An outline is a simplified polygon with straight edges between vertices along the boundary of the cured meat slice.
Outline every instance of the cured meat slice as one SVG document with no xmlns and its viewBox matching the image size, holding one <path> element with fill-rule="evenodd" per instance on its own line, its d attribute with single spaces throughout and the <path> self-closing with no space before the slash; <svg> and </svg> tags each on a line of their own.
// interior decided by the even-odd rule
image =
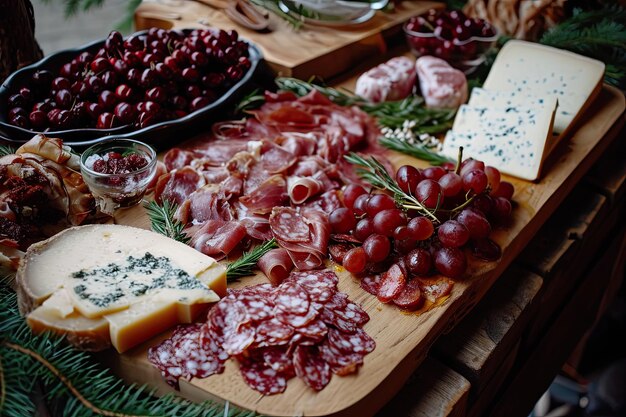
<svg viewBox="0 0 626 417">
<path fill-rule="evenodd" d="M 256 214 L 252 213 L 246 206 L 237 201 L 233 205 L 237 218 L 243 226 L 244 226 L 249 237 L 262 241 L 270 240 L 273 236 L 269 224 L 268 215 Z"/>
<path fill-rule="evenodd" d="M 390 267 L 388 271 L 383 274 L 377 296 L 380 301 L 384 303 L 388 303 L 402 292 L 406 283 L 406 278 L 399 265 L 395 264 Z"/>
<path fill-rule="evenodd" d="M 431 56 L 424 56 L 417 59 L 415 64 L 419 80 L 420 88 L 425 100 L 427 107 L 438 108 L 457 108 L 467 101 L 468 92 L 467 81 L 463 72 L 450 66 L 445 60 Z"/>
<path fill-rule="evenodd" d="M 274 207 L 281 206 L 286 202 L 288 198 L 286 181 L 282 175 L 273 175 L 260 184 L 256 189 L 240 198 L 239 201 L 249 209 L 251 213 L 260 214 L 270 213 Z"/>
<path fill-rule="evenodd" d="M 281 346 L 277 347 L 269 347 L 261 350 L 261 354 L 266 364 L 276 371 L 289 375 L 295 376 L 295 371 L 293 367 L 293 363 L 291 355 L 289 354 L 286 346 Z"/>
<path fill-rule="evenodd" d="M 359 367 L 363 364 L 364 355 L 359 353 L 346 353 L 339 350 L 330 344 L 327 339 L 319 348 L 323 358 L 330 366 L 332 372 L 338 375 L 343 376 L 357 372 Z"/>
<path fill-rule="evenodd" d="M 453 287 L 454 282 L 448 278 L 444 277 L 428 278 L 419 277 L 415 278 L 418 282 L 419 287 L 423 294 L 425 298 L 431 302 L 435 302 L 440 298 L 448 295 L 451 291 Z"/>
<path fill-rule="evenodd" d="M 264 170 L 272 174 L 281 173 L 286 171 L 295 163 L 297 159 L 295 155 L 271 141 L 264 140 L 262 144 L 261 153 L 261 164 Z"/>
<path fill-rule="evenodd" d="M 177 148 L 173 148 L 166 152 L 163 158 L 163 162 L 168 172 L 173 170 L 182 168 L 185 166 L 190 165 L 192 161 L 196 158 L 194 152 Z"/>
<path fill-rule="evenodd" d="M 285 345 L 289 343 L 294 332 L 294 328 L 273 317 L 258 324 L 256 328 L 256 332 L 255 347 L 263 347 Z"/>
<path fill-rule="evenodd" d="M 327 303 L 325 307 L 321 312 L 321 319 L 327 324 L 348 333 L 354 333 L 358 328 L 369 320 L 369 315 L 358 305 L 348 300 L 347 294 L 343 293 L 336 293 Z"/>
<path fill-rule="evenodd" d="M 205 144 L 194 147 L 195 154 L 202 158 L 206 163 L 218 166 L 225 164 L 230 160 L 238 153 L 248 150 L 248 140 L 229 139 L 229 140 L 208 141 Z"/>
<path fill-rule="evenodd" d="M 275 143 L 287 151 L 296 156 L 301 157 L 300 160 L 304 157 L 312 155 L 315 153 L 317 146 L 315 135 L 309 133 L 293 132 L 284 132 L 283 134 L 275 139 Z M 298 163 L 297 159 L 296 163 Z"/>
<path fill-rule="evenodd" d="M 407 97 L 412 91 L 417 77 L 414 61 L 406 57 L 396 57 L 371 69 L 361 75 L 357 81 L 355 91 L 356 94 L 373 102 L 379 102 L 399 100 Z"/>
<path fill-rule="evenodd" d="M 228 296 L 221 299 L 209 312 L 207 316 L 207 327 L 208 333 L 222 340 L 225 334 L 242 325 L 251 322 L 245 307 L 234 295 L 230 294 Z"/>
<path fill-rule="evenodd" d="M 233 219 L 233 214 L 229 203 L 225 197 L 219 185 L 212 184 L 208 184 L 194 191 L 188 198 L 190 202 L 189 207 L 189 212 L 188 216 L 197 223 L 209 220 L 218 220 L 229 221 Z"/>
<path fill-rule="evenodd" d="M 320 303 L 326 303 L 335 294 L 338 282 L 338 279 L 335 273 L 329 270 L 323 270 L 321 271 L 295 272 L 290 275 L 290 280 L 294 280 L 307 291 L 311 300 Z"/>
<path fill-rule="evenodd" d="M 265 395 L 274 395 L 285 391 L 289 377 L 282 373 L 274 369 L 264 361 L 260 361 L 253 358 L 242 358 L 239 362 L 240 371 L 247 385 L 251 388 Z"/>
<path fill-rule="evenodd" d="M 313 177 L 300 177 L 292 176 L 287 178 L 288 192 L 289 197 L 294 204 L 301 204 L 321 192 L 324 187 L 323 183 Z"/>
<path fill-rule="evenodd" d="M 294 266 L 292 261 L 287 251 L 281 248 L 277 248 L 269 251 L 261 257 L 257 263 L 257 265 L 262 272 L 266 275 L 272 285 L 277 286 L 287 278 Z"/>
<path fill-rule="evenodd" d="M 308 386 L 317 391 L 322 390 L 330 381 L 331 374 L 329 365 L 322 357 L 316 347 L 299 345 L 295 348 L 293 360 L 296 375 L 302 379 Z"/>
<path fill-rule="evenodd" d="M 193 231 L 190 244 L 197 250 L 218 260 L 222 259 L 236 247 L 246 236 L 246 229 L 239 221 L 232 221 L 226 222 L 219 220 L 207 220 L 198 228 L 189 230 Z"/>
<path fill-rule="evenodd" d="M 296 332 L 301 335 L 308 340 L 314 341 L 318 342 L 324 339 L 324 338 L 328 332 L 328 327 L 322 320 L 316 319 L 304 326 L 297 328 Z"/>
<path fill-rule="evenodd" d="M 248 317 L 254 322 L 258 322 L 269 319 L 273 316 L 274 307 L 274 303 L 272 299 L 273 294 L 270 292 L 266 292 L 262 286 L 258 285 L 251 288 L 247 288 L 238 294 L 237 298 L 246 310 Z"/>
<path fill-rule="evenodd" d="M 412 279 L 406 284 L 404 288 L 393 300 L 394 304 L 395 304 L 401 308 L 408 310 L 414 310 L 420 308 L 424 303 L 425 299 L 420 288 L 420 282 L 416 279 Z"/>
<path fill-rule="evenodd" d="M 294 176 L 305 177 L 311 177 L 316 173 L 325 170 L 329 165 L 327 161 L 316 155 L 300 158 L 290 171 L 290 174 Z"/>
<path fill-rule="evenodd" d="M 331 328 L 328 332 L 328 341 L 331 346 L 344 353 L 359 353 L 366 354 L 371 352 L 375 349 L 376 345 L 375 341 L 363 330 L 359 328 L 353 333 L 347 333 Z"/>
<path fill-rule="evenodd" d="M 355 246 L 345 243 L 340 243 L 338 244 L 329 245 L 329 253 L 333 261 L 339 264 L 343 264 L 344 258 L 348 251 Z"/>
<path fill-rule="evenodd" d="M 300 242 L 308 242 L 310 239 L 310 232 L 308 224 L 304 220 L 302 215 L 297 209 L 286 207 L 277 207 L 272 212 L 269 219 L 269 223 L 272 231 L 275 237 L 280 240 L 293 243 Z"/>
<path fill-rule="evenodd" d="M 288 280 L 275 291 L 275 317 L 279 320 L 294 327 L 301 327 L 306 325 L 317 317 L 318 311 L 314 308 L 312 308 L 307 291 L 296 282 L 292 280 Z"/>
<path fill-rule="evenodd" d="M 160 203 L 165 200 L 172 201 L 179 205 L 191 194 L 196 190 L 206 184 L 203 176 L 189 166 L 184 168 L 174 171 L 160 177 L 155 188 L 155 200 Z"/>
<path fill-rule="evenodd" d="M 306 203 L 305 202 L 305 207 L 318 210 L 323 212 L 329 214 L 333 211 L 344 206 L 339 197 L 338 190 L 330 190 L 325 192 L 316 198 Z"/>
</svg>

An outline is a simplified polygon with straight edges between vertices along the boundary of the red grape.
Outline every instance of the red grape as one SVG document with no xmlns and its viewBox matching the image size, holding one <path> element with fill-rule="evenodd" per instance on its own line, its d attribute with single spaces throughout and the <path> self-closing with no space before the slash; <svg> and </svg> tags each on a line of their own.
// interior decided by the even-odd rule
<svg viewBox="0 0 626 417">
<path fill-rule="evenodd" d="M 435 181 L 430 179 L 426 179 L 419 182 L 415 192 L 416 197 L 425 207 L 430 208 L 434 208 L 443 203 L 443 196 L 440 185 Z"/>
<path fill-rule="evenodd" d="M 369 199 L 365 208 L 367 213 L 370 217 L 374 217 L 377 213 L 383 210 L 396 208 L 395 202 L 392 197 L 386 194 L 373 194 Z"/>
<path fill-rule="evenodd" d="M 486 166 L 484 171 L 488 179 L 488 185 L 492 191 L 494 191 L 498 189 L 500 184 L 501 178 L 500 171 L 495 168 L 491 166 Z"/>
<path fill-rule="evenodd" d="M 352 273 L 357 274 L 363 272 L 365 269 L 367 261 L 367 256 L 365 250 L 361 247 L 355 247 L 348 251 L 345 255 L 343 259 L 343 265 L 346 270 Z"/>
<path fill-rule="evenodd" d="M 485 167 L 485 164 L 481 161 L 479 161 L 471 158 L 464 161 L 463 160 L 461 167 L 460 176 L 462 177 L 469 172 L 475 170 L 484 171 Z"/>
<path fill-rule="evenodd" d="M 344 204 L 347 208 L 352 209 L 354 205 L 356 198 L 363 194 L 367 194 L 367 192 L 362 186 L 358 184 L 353 183 L 346 186 L 343 192 L 343 200 Z"/>
<path fill-rule="evenodd" d="M 421 241 L 425 240 L 431 237 L 434 232 L 434 227 L 432 221 L 425 217 L 421 216 L 413 218 L 409 221 L 407 227 L 409 231 L 412 238 L 416 240 Z"/>
<path fill-rule="evenodd" d="M 331 212 L 329 216 L 329 222 L 332 228 L 335 233 L 347 233 L 356 227 L 356 220 L 353 213 L 350 209 L 346 208 L 339 208 Z"/>
<path fill-rule="evenodd" d="M 417 241 L 411 238 L 407 238 L 405 239 L 394 239 L 394 247 L 395 251 L 399 254 L 403 254 L 407 253 L 415 248 L 417 244 Z"/>
<path fill-rule="evenodd" d="M 471 209 L 465 209 L 460 212 L 456 219 L 458 222 L 466 227 L 472 239 L 484 238 L 488 237 L 491 231 L 491 227 L 487 219 L 482 215 Z"/>
<path fill-rule="evenodd" d="M 427 275 L 429 272 L 432 265 L 431 257 L 430 253 L 426 249 L 418 248 L 413 250 L 407 254 L 405 260 L 408 270 L 412 273 L 418 275 Z"/>
<path fill-rule="evenodd" d="M 392 236 L 396 228 L 406 224 L 406 216 L 401 210 L 396 208 L 386 209 L 378 212 L 373 218 L 374 230 L 376 233 L 381 234 L 387 236 Z"/>
<path fill-rule="evenodd" d="M 440 241 L 444 246 L 449 247 L 461 247 L 468 241 L 470 236 L 469 232 L 466 227 L 462 224 L 454 220 L 450 220 L 443 223 L 438 229 L 438 237 Z"/>
<path fill-rule="evenodd" d="M 441 187 L 444 197 L 452 197 L 456 195 L 461 191 L 462 187 L 462 182 L 461 177 L 457 174 L 453 172 L 445 173 L 441 178 L 439 178 L 438 182 Z"/>
<path fill-rule="evenodd" d="M 494 200 L 494 204 L 491 213 L 492 218 L 498 223 L 502 224 L 507 222 L 511 216 L 512 208 L 511 202 L 507 199 L 502 197 L 496 197 Z"/>
<path fill-rule="evenodd" d="M 386 236 L 378 234 L 371 234 L 363 243 L 363 248 L 368 257 L 370 261 L 375 262 L 379 262 L 384 260 L 389 255 L 391 247 L 389 239 Z"/>
<path fill-rule="evenodd" d="M 491 192 L 492 197 L 500 197 L 504 198 L 508 200 L 511 200 L 514 193 L 514 185 L 509 182 L 505 181 L 501 181 L 497 190 Z"/>
<path fill-rule="evenodd" d="M 436 249 L 434 263 L 435 267 L 439 273 L 451 278 L 458 278 L 462 276 L 466 270 L 467 266 L 467 262 L 465 254 L 460 248 L 454 248 L 444 247 L 437 250 Z"/>
<path fill-rule="evenodd" d="M 463 187 L 464 191 L 471 191 L 476 194 L 480 194 L 486 189 L 488 182 L 488 178 L 484 171 L 476 169 L 474 169 L 462 175 Z"/>
<path fill-rule="evenodd" d="M 365 218 L 358 221 L 355 227 L 354 233 L 354 237 L 358 239 L 358 240 L 362 242 L 368 237 L 374 233 L 374 227 L 373 220 L 369 218 Z"/>
<path fill-rule="evenodd" d="M 393 232 L 393 238 L 399 240 L 409 239 L 411 237 L 411 233 L 406 225 L 401 225 L 397 227 L 396 227 L 394 231 Z"/>
<path fill-rule="evenodd" d="M 366 208 L 371 195 L 367 194 L 362 194 L 357 197 L 354 201 L 353 206 L 353 210 L 356 216 L 361 216 L 365 214 L 366 214 Z"/>
<path fill-rule="evenodd" d="M 443 168 L 438 166 L 435 166 L 427 168 L 426 169 L 422 171 L 423 177 L 426 179 L 431 179 L 435 181 L 438 181 L 442 176 L 446 174 L 446 170 Z"/>
<path fill-rule="evenodd" d="M 397 170 L 396 175 L 396 181 L 399 187 L 406 193 L 412 194 L 416 187 L 419 182 L 423 179 L 422 175 L 418 169 L 413 166 L 409 165 L 403 165 Z"/>
</svg>

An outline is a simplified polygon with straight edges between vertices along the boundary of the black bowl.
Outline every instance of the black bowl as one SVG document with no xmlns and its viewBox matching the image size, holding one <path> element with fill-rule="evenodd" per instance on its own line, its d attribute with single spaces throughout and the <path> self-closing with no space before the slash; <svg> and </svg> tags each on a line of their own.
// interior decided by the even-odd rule
<svg viewBox="0 0 626 417">
<path fill-rule="evenodd" d="M 240 99 L 250 90 L 256 74 L 261 71 L 263 59 L 260 49 L 255 45 L 249 42 L 249 58 L 252 66 L 243 77 L 214 102 L 183 117 L 154 124 L 144 128 L 138 128 L 131 125 L 121 126 L 109 129 L 83 128 L 53 131 L 47 130 L 42 132 L 23 128 L 10 124 L 7 119 L 9 109 L 7 103 L 9 97 L 17 92 L 19 88 L 27 85 L 33 73 L 44 69 L 49 70 L 56 74 L 62 66 L 83 52 L 90 52 L 94 54 L 104 45 L 105 40 L 99 40 L 75 49 L 64 50 L 48 56 L 35 63 L 20 69 L 11 74 L 0 87 L 0 141 L 18 146 L 30 140 L 35 134 L 42 133 L 48 136 L 61 138 L 65 144 L 77 149 L 83 149 L 113 136 L 119 136 L 140 140 L 150 144 L 159 149 L 164 149 L 186 138 L 187 134 L 192 134 L 202 127 L 208 127 L 212 121 L 216 120 Z M 146 34 L 147 30 L 133 34 L 138 35 Z M 182 31 L 188 33 L 190 29 Z"/>
</svg>

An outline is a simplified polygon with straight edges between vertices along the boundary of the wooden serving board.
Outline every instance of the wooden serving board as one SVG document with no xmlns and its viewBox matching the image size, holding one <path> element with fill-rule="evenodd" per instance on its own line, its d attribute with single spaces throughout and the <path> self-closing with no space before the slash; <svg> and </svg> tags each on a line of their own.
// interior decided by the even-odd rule
<svg viewBox="0 0 626 417">
<path fill-rule="evenodd" d="M 243 27 L 230 20 L 223 11 L 196 1 L 144 1 L 135 11 L 135 25 L 137 30 L 147 29 L 154 26 L 169 29 L 197 28 L 216 27 L 227 30 L 234 29 L 244 38 L 256 43 L 261 49 L 266 60 L 275 72 L 287 76 L 305 79 L 315 75 L 326 79 L 351 69 L 367 58 L 385 53 L 390 42 L 405 42 L 401 25 L 412 16 L 421 14 L 432 8 L 442 8 L 444 3 L 428 1 L 403 1 L 396 6 L 394 11 L 389 13 L 380 11 L 370 20 L 358 25 L 337 27 L 306 25 L 296 31 L 287 22 L 273 14 L 270 14 L 270 30 L 266 32 L 257 32 Z"/>
<path fill-rule="evenodd" d="M 286 416 L 304 415 L 309 416 L 371 416 L 397 393 L 410 375 L 424 359 L 430 347 L 439 336 L 454 326 L 466 313 L 472 309 L 540 228 L 609 145 L 624 124 L 625 97 L 615 88 L 604 86 L 595 102 L 581 119 L 571 138 L 560 145 L 547 161 L 543 179 L 535 183 L 508 178 L 515 186 L 514 209 L 511 223 L 506 228 L 494 230 L 491 237 L 503 248 L 502 258 L 496 262 L 471 261 L 465 279 L 457 282 L 449 298 L 441 304 L 419 315 L 406 313 L 393 306 L 383 304 L 360 288 L 357 280 L 338 266 L 328 263 L 340 276 L 339 288 L 364 307 L 372 319 L 363 327 L 376 340 L 377 348 L 365 358 L 364 365 L 357 374 L 344 377 L 335 376 L 324 390 L 315 393 L 297 378 L 290 380 L 286 392 L 275 396 L 264 397 L 244 384 L 234 361 L 228 362 L 225 373 L 207 378 L 180 382 L 180 393 L 191 400 L 221 399 L 235 405 L 267 415 Z M 146 350 L 167 336 L 163 335 L 121 355 L 107 352 L 105 360 L 119 375 L 129 381 L 157 386 L 163 392 L 172 391 L 166 385 L 157 370 L 147 362 Z M 149 224 L 142 208 L 137 207 L 117 213 L 115 220 L 119 223 L 148 228 Z M 424 167 L 425 163 L 393 152 L 389 157 L 396 166 L 408 163 Z M 260 273 L 237 285 L 248 285 L 267 281 Z M 349 87 L 354 79 L 344 85 Z"/>
</svg>

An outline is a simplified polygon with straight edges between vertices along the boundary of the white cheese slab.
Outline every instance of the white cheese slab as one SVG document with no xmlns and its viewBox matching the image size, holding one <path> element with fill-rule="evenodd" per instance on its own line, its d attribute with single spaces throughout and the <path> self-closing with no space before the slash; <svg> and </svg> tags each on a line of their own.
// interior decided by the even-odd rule
<svg viewBox="0 0 626 417">
<path fill-rule="evenodd" d="M 483 86 L 486 90 L 497 91 L 511 91 L 539 96 L 555 96 L 558 101 L 558 106 L 554 123 L 554 131 L 564 136 L 577 118 L 595 97 L 599 91 L 605 70 L 605 64 L 600 61 L 586 57 L 570 52 L 547 46 L 519 40 L 511 40 L 505 44 L 499 53 Z"/>
<path fill-rule="evenodd" d="M 448 132 L 443 146 L 442 153 L 452 158 L 457 158 L 459 146 L 464 146 L 464 158 L 473 157 L 497 168 L 504 173 L 528 180 L 534 180 L 539 177 L 546 147 L 551 135 L 553 125 L 555 108 L 508 107 L 504 108 L 478 107 L 464 105 L 459 108 L 452 130 Z"/>
</svg>

